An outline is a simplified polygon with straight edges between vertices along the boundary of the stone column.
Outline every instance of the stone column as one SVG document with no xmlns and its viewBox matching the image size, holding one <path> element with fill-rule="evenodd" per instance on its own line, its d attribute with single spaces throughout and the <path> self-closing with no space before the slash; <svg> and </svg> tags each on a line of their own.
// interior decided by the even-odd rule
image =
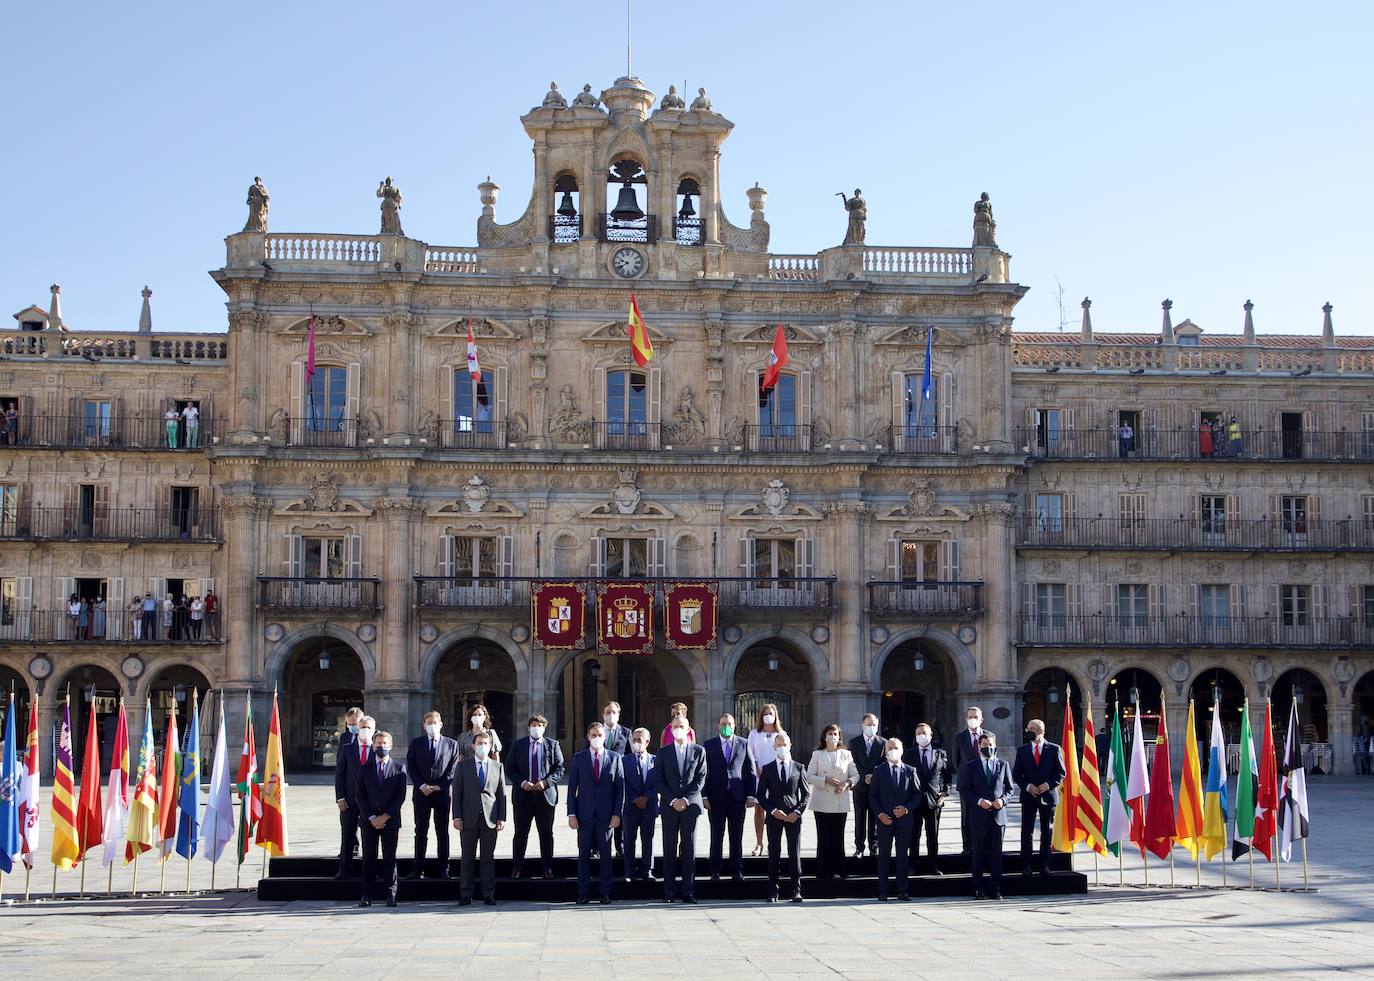
<svg viewBox="0 0 1374 981">
<path fill-rule="evenodd" d="M 863 438 L 858 393 L 861 387 L 858 375 L 856 341 L 858 326 L 854 320 L 844 319 L 836 324 L 832 332 L 835 339 L 835 358 L 833 363 L 836 367 L 835 390 L 841 394 L 837 414 L 834 418 L 832 436 L 836 446 L 847 438 Z"/>
<path fill-rule="evenodd" d="M 256 575 L 270 571 L 271 542 L 267 545 L 263 568 L 257 567 L 260 550 L 259 515 L 265 521 L 271 510 L 271 501 L 250 495 L 225 496 L 222 503 L 225 525 L 225 573 L 220 598 L 221 635 L 225 645 L 226 682 L 248 682 L 262 679 L 264 666 L 256 651 L 259 646 L 259 629 L 256 620 Z"/>
<path fill-rule="evenodd" d="M 1327 711 L 1328 727 L 1327 737 L 1333 748 L 1332 766 L 1333 774 L 1339 776 L 1354 776 L 1353 742 L 1354 732 L 1354 703 L 1347 695 L 1328 699 Z M 1275 748 L 1281 759 L 1284 750 L 1283 744 L 1279 743 Z M 1287 717 L 1287 709 L 1283 710 L 1281 726 L 1286 727 Z"/>
<path fill-rule="evenodd" d="M 709 189 L 702 187 L 702 195 L 704 226 L 703 231 L 706 244 L 720 245 L 720 183 L 719 166 L 720 154 L 718 146 L 707 150 L 707 156 Z"/>
<path fill-rule="evenodd" d="M 867 640 L 867 543 L 868 527 L 875 513 L 873 506 L 860 501 L 840 501 L 832 506 L 832 512 L 838 520 L 835 535 L 835 611 L 831 619 L 828 647 L 830 653 L 831 675 L 826 691 L 816 701 L 816 722 L 821 726 L 833 720 L 851 720 L 861 716 L 868 699 L 868 658 L 863 655 L 871 650 Z"/>
</svg>

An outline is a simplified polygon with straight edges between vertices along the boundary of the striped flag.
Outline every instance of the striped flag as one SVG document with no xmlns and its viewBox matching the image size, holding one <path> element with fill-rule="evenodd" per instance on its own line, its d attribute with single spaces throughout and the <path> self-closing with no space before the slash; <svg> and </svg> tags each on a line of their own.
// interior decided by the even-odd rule
<svg viewBox="0 0 1374 981">
<path fill-rule="evenodd" d="M 1190 699 L 1185 741 L 1183 769 L 1181 774 L 1178 807 L 1175 819 L 1175 843 L 1187 849 L 1195 861 L 1204 844 L 1203 797 L 1200 763 L 1195 724 L 1194 702 Z"/>
<path fill-rule="evenodd" d="M 175 848 L 178 825 L 178 792 L 179 788 L 178 743 L 175 702 L 168 718 L 164 746 L 160 787 L 158 795 L 158 836 L 161 860 L 166 860 Z"/>
<path fill-rule="evenodd" d="M 1079 778 L 1080 792 L 1077 799 L 1077 823 L 1091 849 L 1101 855 L 1107 855 L 1108 851 L 1103 833 L 1103 803 L 1090 697 L 1085 692 L 1084 719 L 1084 743 Z"/>
<path fill-rule="evenodd" d="M 644 367 L 654 358 L 654 352 L 651 340 L 637 304 L 636 296 L 631 292 L 628 325 L 628 331 L 631 343 L 632 355 L 635 362 L 639 367 Z"/>
<path fill-rule="evenodd" d="M 1221 721 L 1221 708 L 1218 700 L 1213 706 L 1208 766 L 1204 795 L 1202 843 L 1206 859 L 1210 860 L 1223 851 L 1226 843 L 1229 812 L 1227 762 L 1226 747 Z"/>
<path fill-rule="evenodd" d="M 258 775 L 257 756 L 252 715 L 251 696 L 245 694 L 246 710 L 243 743 L 236 779 L 236 790 L 240 796 L 240 816 L 238 829 L 237 852 L 238 863 L 242 864 L 248 851 L 253 832 L 262 816 L 261 780 Z"/>
<path fill-rule="evenodd" d="M 269 855 L 284 856 L 288 854 L 285 794 L 286 786 L 283 761 L 281 730 L 277 695 L 274 691 L 273 704 L 265 761 L 262 795 L 263 805 L 262 817 L 258 825 L 255 843 L 268 850 Z"/>
<path fill-rule="evenodd" d="M 158 790 L 156 748 L 152 725 L 152 712 L 150 698 L 145 705 L 145 725 L 139 753 L 135 787 L 131 801 L 126 833 L 125 864 L 131 863 L 137 854 L 151 850 L 158 843 Z"/>
<path fill-rule="evenodd" d="M 17 754 L 12 751 L 16 745 L 15 699 L 13 691 L 9 695 L 8 707 L 5 715 L 4 748 L 3 758 L 0 762 L 0 872 L 10 873 L 22 850 L 22 838 L 19 813 L 20 779 L 17 764 Z"/>
<path fill-rule="evenodd" d="M 79 796 L 76 809 L 76 827 L 79 852 L 83 859 L 90 850 L 103 841 L 103 820 L 102 793 L 100 777 L 100 756 L 98 738 L 98 720 L 96 696 L 92 691 L 88 728 L 84 748 Z"/>
<path fill-rule="evenodd" d="M 121 698 L 118 711 L 117 728 L 107 789 L 107 797 L 104 815 L 103 843 L 104 847 L 103 864 L 110 865 L 124 848 L 127 826 L 130 762 L 127 720 L 123 699 Z"/>
<path fill-rule="evenodd" d="M 55 767 L 54 784 L 50 805 L 54 834 L 51 849 L 51 861 L 58 868 L 70 871 L 77 863 L 81 856 L 76 830 L 71 728 L 70 723 L 70 692 L 64 703 Z"/>
<path fill-rule="evenodd" d="M 20 804 L 21 832 L 23 839 L 23 857 L 25 865 L 31 870 L 34 863 L 34 856 L 40 843 L 40 781 L 37 703 L 30 705 L 30 714 L 25 759 L 25 772 Z"/>
<path fill-rule="evenodd" d="M 1078 823 L 1078 799 L 1080 792 L 1080 781 L 1074 722 L 1069 689 L 1066 684 L 1065 695 L 1065 714 L 1061 739 L 1061 750 L 1063 755 L 1066 775 L 1059 789 L 1059 803 L 1055 811 L 1052 840 L 1054 850 L 1071 853 L 1078 842 L 1086 840 L 1087 836 Z"/>
<path fill-rule="evenodd" d="M 1285 743 L 1285 753 L 1278 820 L 1281 854 L 1284 861 L 1291 861 L 1293 841 L 1307 839 L 1309 831 L 1309 814 L 1305 778 L 1298 724 L 1296 698 L 1290 710 L 1290 717 Z"/>
</svg>

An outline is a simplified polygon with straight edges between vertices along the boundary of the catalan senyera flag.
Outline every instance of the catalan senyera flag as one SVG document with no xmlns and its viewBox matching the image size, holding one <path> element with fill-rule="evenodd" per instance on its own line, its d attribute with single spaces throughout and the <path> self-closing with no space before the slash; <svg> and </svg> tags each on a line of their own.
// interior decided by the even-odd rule
<svg viewBox="0 0 1374 981">
<path fill-rule="evenodd" d="M 1267 700 L 1258 766 L 1260 770 L 1253 847 L 1264 855 L 1268 861 L 1275 861 L 1273 842 L 1278 834 L 1277 817 L 1279 802 L 1277 767 L 1273 737 L 1272 703 Z"/>
<path fill-rule="evenodd" d="M 152 849 L 158 843 L 158 790 L 156 748 L 152 725 L 151 700 L 145 703 L 144 730 L 140 745 L 134 790 L 131 798 L 125 840 L 125 864 L 132 862 L 137 855 Z"/>
<path fill-rule="evenodd" d="M 1227 840 L 1229 811 L 1226 745 L 1222 728 L 1220 703 L 1216 702 L 1213 707 L 1209 752 L 1209 762 L 1204 792 L 1202 845 L 1205 857 L 1210 860 L 1223 851 Z"/>
<path fill-rule="evenodd" d="M 103 854 L 103 864 L 110 865 L 124 849 L 127 826 L 130 762 L 127 720 L 123 699 L 121 698 L 118 711 L 117 727 L 108 782 L 104 815 Z"/>
<path fill-rule="evenodd" d="M 1195 724 L 1195 713 L 1194 702 L 1190 699 L 1185 740 L 1184 760 L 1180 781 L 1178 807 L 1175 819 L 1175 843 L 1187 849 L 1195 862 L 1203 845 L 1203 793 L 1198 745 Z"/>
<path fill-rule="evenodd" d="M 98 741 L 98 717 L 95 698 L 93 694 L 85 744 L 79 796 L 76 809 L 76 830 L 80 853 L 83 858 L 93 848 L 103 842 L 103 812 L 100 773 L 100 755 Z"/>
<path fill-rule="evenodd" d="M 76 831 L 75 801 L 70 714 L 70 700 L 69 693 L 64 704 L 55 765 L 54 783 L 50 806 L 54 832 L 51 850 L 51 861 L 58 869 L 71 870 L 80 859 L 81 853 Z"/>
<path fill-rule="evenodd" d="M 1079 776 L 1080 791 L 1076 802 L 1078 827 L 1084 833 L 1084 839 L 1091 849 L 1101 855 L 1107 855 L 1108 851 L 1103 833 L 1103 809 L 1101 787 L 1101 777 L 1099 771 L 1091 702 L 1085 692 L 1084 717 L 1084 744 Z"/>
<path fill-rule="evenodd" d="M 760 384 L 760 392 L 766 392 L 776 385 L 782 371 L 786 367 L 790 360 L 787 349 L 786 338 L 783 326 L 780 321 L 776 328 L 775 335 L 767 366 L 762 376 Z"/>
<path fill-rule="evenodd" d="M 1080 778 L 1074 721 L 1068 686 L 1065 688 L 1065 714 L 1060 745 L 1064 760 L 1066 774 L 1059 789 L 1059 803 L 1055 811 L 1051 846 L 1057 851 L 1072 852 L 1076 844 L 1087 839 L 1085 831 L 1078 825 L 1078 809 L 1077 800 L 1080 793 Z"/>
<path fill-rule="evenodd" d="M 285 791 L 286 790 L 278 700 L 274 691 L 272 713 L 265 759 L 262 795 L 263 808 L 254 843 L 266 849 L 270 855 L 287 856 L 288 850 Z"/>
<path fill-rule="evenodd" d="M 237 839 L 237 861 L 241 865 L 246 856 L 255 829 L 262 816 L 261 782 L 258 771 L 251 702 L 251 697 L 246 695 L 245 727 L 241 754 L 236 777 L 235 790 L 240 796 L 240 812 Z"/>
<path fill-rule="evenodd" d="M 23 838 L 22 852 L 25 865 L 32 870 L 35 855 L 40 843 L 40 780 L 37 703 L 30 705 L 30 713 L 24 765 L 24 780 L 20 802 L 21 834 Z"/>
<path fill-rule="evenodd" d="M 1161 695 L 1159 726 L 1154 749 L 1154 757 L 1151 770 L 1148 802 L 1144 822 L 1144 846 L 1161 859 L 1169 857 L 1172 851 L 1176 832 L 1172 778 L 1164 696 Z"/>
<path fill-rule="evenodd" d="M 628 325 L 628 331 L 630 339 L 633 359 L 638 366 L 644 367 L 653 359 L 654 351 L 647 329 L 640 312 L 635 295 L 631 292 Z"/>
<path fill-rule="evenodd" d="M 177 723 L 174 707 L 168 718 L 158 800 L 158 838 L 160 845 L 160 856 L 163 861 L 173 853 L 176 843 L 179 816 L 178 797 L 180 782 L 179 773 Z"/>
</svg>

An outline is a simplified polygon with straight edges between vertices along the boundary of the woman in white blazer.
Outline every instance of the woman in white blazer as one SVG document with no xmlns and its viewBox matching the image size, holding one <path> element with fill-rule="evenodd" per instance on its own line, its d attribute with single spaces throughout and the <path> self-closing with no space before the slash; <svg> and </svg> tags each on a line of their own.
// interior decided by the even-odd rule
<svg viewBox="0 0 1374 981">
<path fill-rule="evenodd" d="M 836 875 L 847 877 L 844 864 L 845 826 L 851 806 L 852 788 L 860 779 L 850 751 L 846 748 L 841 726 L 832 723 L 823 730 L 818 748 L 811 756 L 807 770 L 807 778 L 813 788 L 809 806 L 815 818 L 817 837 L 817 879 L 829 879 Z"/>
</svg>

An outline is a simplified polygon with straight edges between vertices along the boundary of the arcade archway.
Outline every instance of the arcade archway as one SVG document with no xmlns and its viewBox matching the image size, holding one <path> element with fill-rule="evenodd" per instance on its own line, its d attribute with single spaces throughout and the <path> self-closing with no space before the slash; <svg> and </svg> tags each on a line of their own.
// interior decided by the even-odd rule
<svg viewBox="0 0 1374 981">
<path fill-rule="evenodd" d="M 1125 727 L 1133 727 L 1137 713 L 1141 720 L 1143 738 L 1147 745 L 1153 745 L 1158 732 L 1163 690 L 1161 683 L 1153 673 L 1143 668 L 1125 667 L 1112 674 L 1108 681 L 1106 694 L 1109 709 L 1114 712 L 1116 705 L 1120 705 L 1123 728 L 1123 740 L 1129 744 L 1133 738 Z"/>
<path fill-rule="evenodd" d="M 940 646 L 924 638 L 905 641 L 889 653 L 882 665 L 880 679 L 882 694 L 880 717 L 880 734 L 885 738 L 899 737 L 905 746 L 912 745 L 916 725 L 923 721 L 931 725 L 934 745 L 943 746 L 953 735 L 957 708 L 953 699 L 958 685 L 955 665 Z"/>
<path fill-rule="evenodd" d="M 1325 686 L 1315 674 L 1306 669 L 1296 668 L 1283 672 L 1274 682 L 1272 688 L 1272 701 L 1275 727 L 1281 729 L 1286 726 L 1290 707 L 1296 700 L 1301 741 L 1304 745 L 1312 743 L 1325 743 L 1329 741 L 1330 733 L 1327 707 L 1328 701 Z M 1252 706 L 1252 726 L 1256 731 L 1255 738 L 1258 744 L 1260 737 L 1258 729 L 1263 723 L 1263 710 L 1261 706 L 1257 715 Z M 1276 745 L 1282 745 L 1282 732 L 1279 733 Z"/>
<path fill-rule="evenodd" d="M 813 717 L 812 696 L 816 686 L 809 660 L 789 644 L 776 637 L 754 643 L 740 658 L 735 667 L 733 678 L 734 701 L 733 710 L 737 726 L 743 734 L 755 725 L 759 711 L 764 704 L 777 704 L 781 725 L 791 735 L 796 753 L 812 747 L 819 727 Z M 715 718 L 708 721 L 713 727 Z"/>
<path fill-rule="evenodd" d="M 70 689 L 70 719 L 72 734 L 74 780 L 80 781 L 92 705 L 96 711 L 96 726 L 102 773 L 107 773 L 112 756 L 114 739 L 117 726 L 117 711 L 122 692 L 119 682 L 110 671 L 97 665 L 86 664 L 76 666 L 60 679 L 52 690 L 58 699 L 64 698 Z M 60 729 L 62 706 L 59 700 L 51 730 L 55 733 Z"/>
<path fill-rule="evenodd" d="M 651 745 L 656 746 L 663 730 L 669 721 L 669 707 L 676 702 L 687 704 L 691 724 L 699 740 L 704 740 L 713 733 L 714 720 L 700 715 L 706 708 L 694 704 L 693 693 L 696 683 L 692 671 L 673 654 L 657 649 L 649 656 L 598 656 L 594 649 L 568 656 L 556 666 L 557 676 L 552 703 L 554 711 L 550 719 L 552 730 L 562 742 L 565 753 L 582 749 L 586 726 L 601 719 L 601 708 L 607 701 L 614 700 L 621 704 L 621 724 L 630 728 L 642 726 L 650 732 Z"/>
<path fill-rule="evenodd" d="M 25 744 L 29 720 L 30 692 L 28 679 L 16 669 L 0 664 L 0 742 L 3 742 L 3 734 L 9 708 L 9 695 L 13 690 L 15 702 L 15 720 L 16 742 L 21 745 Z"/>
<path fill-rule="evenodd" d="M 1022 724 L 1037 718 L 1044 722 L 1046 739 L 1058 743 L 1062 739 L 1066 708 L 1071 708 L 1075 727 L 1075 744 L 1081 751 L 1083 735 L 1083 711 L 1081 687 L 1075 678 L 1060 667 L 1038 669 L 1026 682 L 1023 693 Z M 1013 743 L 1020 743 L 1024 737 L 1018 732 Z M 1095 721 L 1095 726 L 1100 728 L 1100 715 Z"/>
<path fill-rule="evenodd" d="M 153 734 L 160 764 L 166 743 L 166 730 L 173 713 L 177 716 L 178 740 L 183 740 L 193 707 L 193 697 L 199 698 L 201 749 L 202 761 L 209 760 L 215 728 L 213 721 L 218 710 L 214 700 L 220 693 L 210 690 L 208 679 L 199 671 L 186 665 L 171 665 L 157 672 L 146 688 L 151 705 Z M 136 757 L 141 733 L 130 732 L 131 756 Z"/>
<path fill-rule="evenodd" d="M 282 669 L 281 697 L 282 725 L 286 742 L 284 749 L 288 769 L 332 769 L 336 762 L 339 738 L 345 727 L 344 717 L 349 706 L 364 707 L 365 670 L 362 661 L 352 647 L 328 635 L 308 637 L 298 642 Z"/>
<path fill-rule="evenodd" d="M 469 726 L 469 709 L 476 704 L 484 704 L 490 714 L 490 722 L 504 748 L 525 732 L 524 720 L 514 718 L 514 699 L 518 686 L 516 666 L 507 652 L 497 645 L 478 637 L 455 642 L 436 663 L 431 684 L 433 700 L 426 710 L 433 708 L 441 713 L 446 734 L 455 737 Z"/>
</svg>

